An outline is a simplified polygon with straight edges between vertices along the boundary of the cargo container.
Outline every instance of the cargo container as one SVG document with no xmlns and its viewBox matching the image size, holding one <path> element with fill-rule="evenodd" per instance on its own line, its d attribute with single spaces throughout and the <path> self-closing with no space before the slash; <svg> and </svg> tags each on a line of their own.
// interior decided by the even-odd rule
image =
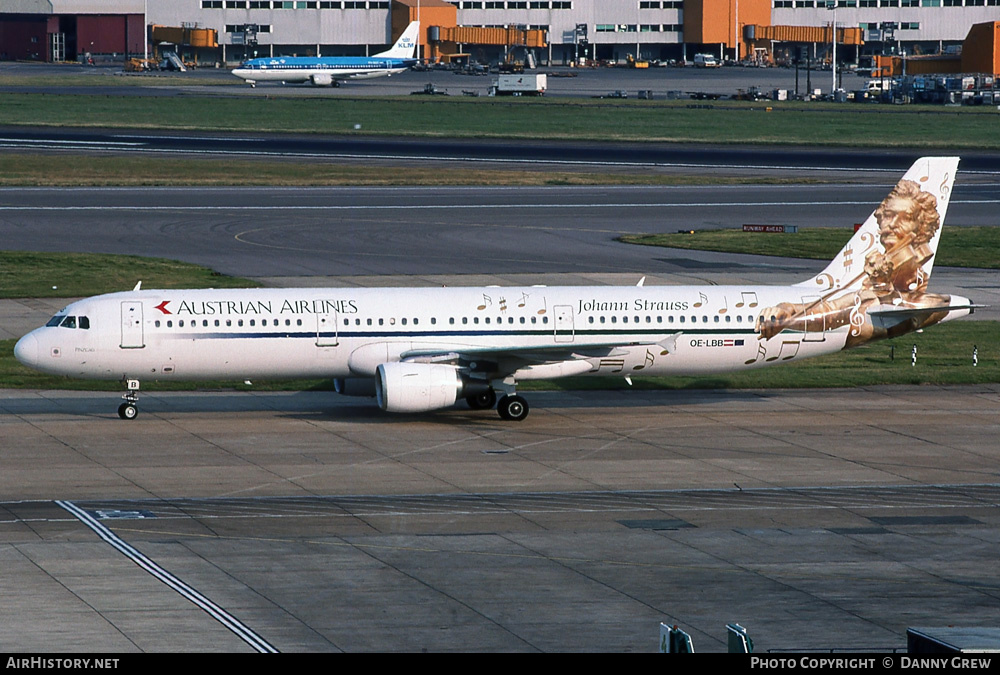
<svg viewBox="0 0 1000 675">
<path fill-rule="evenodd" d="M 501 74 L 494 84 L 494 93 L 499 96 L 508 95 L 543 96 L 547 88 L 547 74 Z"/>
</svg>

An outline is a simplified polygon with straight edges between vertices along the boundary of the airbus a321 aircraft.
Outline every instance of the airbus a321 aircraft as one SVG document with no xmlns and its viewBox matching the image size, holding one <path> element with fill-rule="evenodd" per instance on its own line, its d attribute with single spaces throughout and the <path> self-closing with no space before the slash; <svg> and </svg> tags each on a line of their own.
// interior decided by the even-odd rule
<svg viewBox="0 0 1000 675">
<path fill-rule="evenodd" d="M 365 79 L 396 74 L 407 70 L 417 62 L 416 55 L 419 22 L 411 22 L 390 49 L 370 57 L 267 57 L 248 60 L 232 71 L 233 75 L 244 79 L 253 87 L 258 82 L 272 81 L 298 83 L 310 83 L 317 86 L 338 86 L 340 81 L 351 79 Z"/>
<path fill-rule="evenodd" d="M 917 161 L 831 263 L 818 275 L 794 286 L 712 286 L 526 287 L 343 289 L 139 290 L 102 295 L 75 302 L 15 344 L 17 360 L 41 371 L 73 377 L 120 380 L 129 385 L 118 412 L 123 419 L 134 419 L 140 380 L 334 378 L 340 394 L 374 396 L 385 411 L 412 413 L 447 408 L 463 397 L 473 409 L 495 408 L 504 420 L 525 420 L 529 403 L 515 391 L 517 381 L 587 375 L 613 376 L 702 374 L 758 368 L 825 354 L 899 335 L 971 313 L 973 306 L 967 298 L 929 293 L 927 287 L 959 159 L 926 157 Z"/>
</svg>

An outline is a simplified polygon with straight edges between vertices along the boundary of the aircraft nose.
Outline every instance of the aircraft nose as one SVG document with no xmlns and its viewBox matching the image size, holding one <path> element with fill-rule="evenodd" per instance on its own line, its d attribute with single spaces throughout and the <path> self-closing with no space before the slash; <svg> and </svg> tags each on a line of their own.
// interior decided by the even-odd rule
<svg viewBox="0 0 1000 675">
<path fill-rule="evenodd" d="M 29 333 L 21 338 L 16 344 L 14 348 L 14 354 L 16 359 L 22 364 L 30 367 L 36 365 L 38 361 L 39 344 L 37 339 L 33 334 Z"/>
</svg>

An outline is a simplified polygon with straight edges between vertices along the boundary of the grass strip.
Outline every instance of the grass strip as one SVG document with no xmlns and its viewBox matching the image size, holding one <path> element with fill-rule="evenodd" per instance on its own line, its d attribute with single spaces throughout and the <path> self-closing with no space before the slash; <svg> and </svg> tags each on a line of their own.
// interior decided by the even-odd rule
<svg viewBox="0 0 1000 675">
<path fill-rule="evenodd" d="M 643 168 L 625 168 L 609 172 L 603 168 L 598 171 L 509 170 L 436 168 L 432 171 L 401 171 L 398 166 L 370 166 L 353 162 L 341 163 L 318 161 L 286 161 L 266 158 L 246 160 L 197 158 L 192 159 L 142 155 L 105 156 L 64 153 L 35 155 L 12 153 L 2 155 L 0 166 L 0 186 L 14 187 L 27 186 L 77 187 L 194 186 L 208 187 L 219 186 L 481 186 L 618 185 L 681 185 L 806 184 L 820 181 L 807 179 L 796 179 L 681 175 L 656 173 Z"/>
<path fill-rule="evenodd" d="M 878 148 L 1000 149 L 996 110 L 929 106 L 888 107 L 810 104 L 795 102 L 768 104 L 732 102 L 717 106 L 665 101 L 637 101 L 607 102 L 586 100 L 528 99 L 368 97 L 352 99 L 323 96 L 270 97 L 266 94 L 233 96 L 173 96 L 167 105 L 158 97 L 74 94 L 7 93 L 0 109 L 0 124 L 211 131 L 244 133 L 263 132 L 301 133 L 388 135 L 463 138 L 507 138 L 552 140 L 727 143 L 780 145 L 785 144 Z"/>
<path fill-rule="evenodd" d="M 618 240 L 626 243 L 682 249 L 827 260 L 832 260 L 854 234 L 851 230 L 839 228 L 800 228 L 797 233 L 749 233 L 733 229 L 707 230 L 696 231 L 692 234 L 645 234 L 623 235 Z M 945 227 L 935 259 L 936 265 L 990 269 L 1000 269 L 1000 228 L 987 226 Z"/>
<path fill-rule="evenodd" d="M 260 286 L 255 281 L 222 275 L 202 266 L 176 261 L 142 257 L 106 254 L 0 251 L 0 298 L 61 298 L 82 297 L 130 289 L 140 280 L 146 288 L 245 288 Z"/>
</svg>

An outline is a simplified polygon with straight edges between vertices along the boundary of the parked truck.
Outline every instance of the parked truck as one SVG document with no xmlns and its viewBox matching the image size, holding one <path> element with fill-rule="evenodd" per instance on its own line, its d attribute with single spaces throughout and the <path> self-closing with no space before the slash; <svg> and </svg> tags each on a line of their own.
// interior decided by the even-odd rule
<svg viewBox="0 0 1000 675">
<path fill-rule="evenodd" d="M 521 74 L 501 74 L 495 82 L 492 88 L 495 95 L 500 96 L 543 96 L 547 88 L 547 74 Z"/>
</svg>

